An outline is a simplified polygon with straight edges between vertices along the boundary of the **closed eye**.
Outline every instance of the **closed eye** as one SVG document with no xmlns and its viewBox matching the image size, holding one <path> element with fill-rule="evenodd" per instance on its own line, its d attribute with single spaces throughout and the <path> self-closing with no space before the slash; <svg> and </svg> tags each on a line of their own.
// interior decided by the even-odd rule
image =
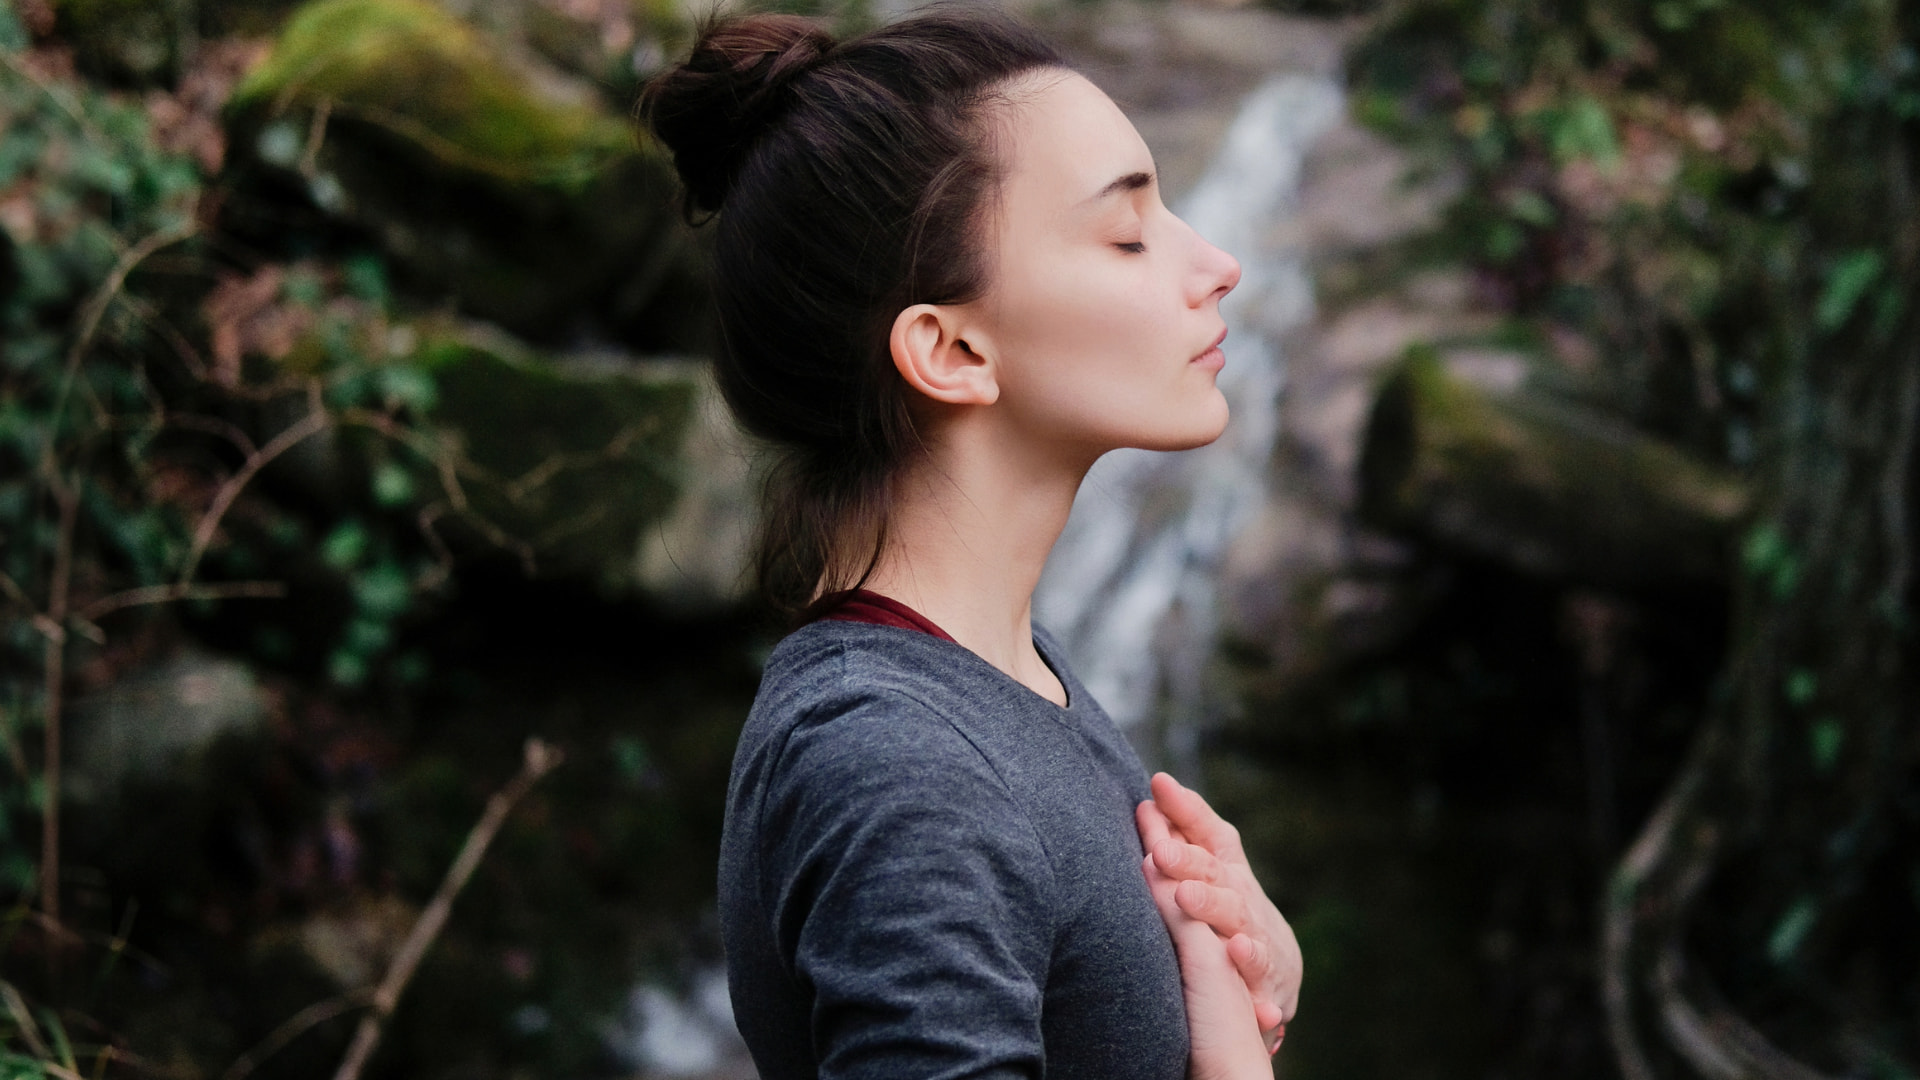
<svg viewBox="0 0 1920 1080">
<path fill-rule="evenodd" d="M 1138 241 L 1133 242 L 1128 242 L 1116 243 L 1114 246 L 1125 252 L 1132 254 L 1143 254 L 1146 250 L 1144 242 Z"/>
</svg>

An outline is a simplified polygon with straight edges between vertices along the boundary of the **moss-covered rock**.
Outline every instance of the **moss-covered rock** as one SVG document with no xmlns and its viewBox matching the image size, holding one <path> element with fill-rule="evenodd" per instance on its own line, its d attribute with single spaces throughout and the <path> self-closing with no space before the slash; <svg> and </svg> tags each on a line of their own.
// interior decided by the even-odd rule
<svg viewBox="0 0 1920 1080">
<path fill-rule="evenodd" d="M 616 590 L 635 587 L 637 556 L 675 506 L 684 473 L 680 463 L 700 388 L 700 368 L 694 363 L 641 363 L 619 357 L 541 357 L 496 334 L 428 327 L 412 360 L 434 382 L 432 421 L 455 435 L 463 460 L 459 481 L 470 511 L 462 518 L 485 540 L 503 542 L 530 555 L 538 573 L 586 576 Z M 421 491 L 438 490 L 440 481 L 422 476 Z"/>
<path fill-rule="evenodd" d="M 1415 533 L 1534 574 L 1626 587 L 1717 582 L 1730 568 L 1734 533 L 1749 509 L 1750 492 L 1741 478 L 1604 415 L 1554 399 L 1523 384 L 1500 391 L 1452 374 L 1434 349 L 1416 346 L 1384 384 L 1369 423 L 1361 464 L 1362 513 L 1377 525 Z"/>
<path fill-rule="evenodd" d="M 587 336 L 610 337 L 646 351 L 696 348 L 706 319 L 699 261 L 674 210 L 671 165 L 587 86 L 519 57 L 439 7 L 416 0 L 314 0 L 288 20 L 268 57 L 236 90 L 229 115 L 234 144 L 242 154 L 241 208 L 229 217 L 264 244 L 283 249 L 337 244 L 357 233 L 371 238 L 400 265 L 402 291 L 500 323 L 521 337 L 558 342 Z"/>
<path fill-rule="evenodd" d="M 320 0 L 301 9 L 284 27 L 269 58 L 235 90 L 236 106 L 266 105 L 274 112 L 326 104 L 333 112 L 383 127 L 454 168 L 492 175 L 511 182 L 581 184 L 613 159 L 634 151 L 628 128 L 586 104 L 543 95 L 474 30 L 435 5 L 417 0 Z"/>
</svg>

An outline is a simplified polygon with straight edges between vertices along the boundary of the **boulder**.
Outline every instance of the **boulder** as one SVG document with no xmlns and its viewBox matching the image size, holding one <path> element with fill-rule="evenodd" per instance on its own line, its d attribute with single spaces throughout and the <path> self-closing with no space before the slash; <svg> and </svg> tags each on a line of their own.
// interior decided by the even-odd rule
<svg viewBox="0 0 1920 1080">
<path fill-rule="evenodd" d="M 588 577 L 616 591 L 638 585 L 639 556 L 674 508 L 689 473 L 682 461 L 706 374 L 698 361 L 642 361 L 616 354 L 543 354 L 481 326 L 428 323 L 413 331 L 419 343 L 409 362 L 433 380 L 431 423 L 454 435 L 471 468 L 462 472 L 461 485 L 472 514 L 464 518 L 477 540 L 506 541 L 529 555 L 537 573 Z M 423 494 L 442 495 L 438 476 L 423 471 L 414 488 Z"/>
<path fill-rule="evenodd" d="M 249 172 L 240 185 L 257 203 L 230 213 L 235 228 L 283 246 L 303 230 L 297 214 L 273 209 L 273 201 L 293 191 L 318 218 L 304 232 L 337 243 L 343 230 L 368 235 L 401 267 L 403 292 L 499 323 L 522 337 L 555 342 L 602 336 L 647 351 L 701 345 L 707 310 L 700 258 L 674 208 L 675 186 L 669 161 L 602 102 L 590 86 L 507 50 L 469 24 L 425 0 L 313 0 L 287 20 L 267 57 L 236 89 L 228 112 L 232 142 Z"/>
<path fill-rule="evenodd" d="M 76 702 L 73 719 L 76 745 L 68 794 L 81 801 L 113 793 L 123 781 L 192 775 L 204 750 L 221 737 L 254 735 L 263 731 L 271 712 L 273 699 L 245 663 L 184 646 L 168 658 L 142 670 L 131 672 Z"/>
<path fill-rule="evenodd" d="M 1385 381 L 1371 414 L 1360 464 L 1362 516 L 1383 528 L 1415 534 L 1535 574 L 1618 588 L 1720 583 L 1731 567 L 1735 533 L 1749 506 L 1750 494 L 1740 477 L 1609 417 L 1543 392 L 1525 379 L 1519 365 L 1445 362 L 1433 349 L 1415 347 Z"/>
</svg>

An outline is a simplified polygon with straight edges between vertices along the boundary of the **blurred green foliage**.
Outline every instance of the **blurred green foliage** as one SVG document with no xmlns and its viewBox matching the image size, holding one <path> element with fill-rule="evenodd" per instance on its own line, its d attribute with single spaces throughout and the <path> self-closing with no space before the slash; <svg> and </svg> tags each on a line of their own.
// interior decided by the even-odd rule
<svg viewBox="0 0 1920 1080">
<path fill-rule="evenodd" d="M 689 285 L 663 171 L 593 87 L 622 96 L 679 30 L 679 13 L 660 3 L 601 4 L 589 22 L 532 4 L 518 45 L 595 84 L 574 103 L 514 63 L 482 11 L 465 21 L 411 0 L 331 0 L 295 5 L 56 0 L 53 5 L 0 5 L 0 629 L 0 897 L 19 897 L 0 933 L 19 1009 L 0 1011 L 0 1077 L 97 1073 L 130 1049 L 216 1071 L 300 1010 L 358 984 L 353 934 L 384 933 L 416 914 L 530 730 L 570 744 L 563 791 L 530 799 L 507 829 L 403 1007 L 385 1055 L 415 1076 L 513 1060 L 572 1076 L 600 1067 L 638 971 L 676 971 L 691 947 L 677 928 L 707 897 L 703 876 L 656 874 L 656 864 L 709 865 L 726 762 L 753 678 L 737 648 L 681 634 L 655 663 L 575 610 L 535 617 L 516 646 L 494 652 L 489 628 L 518 630 L 521 610 L 497 598 L 499 563 L 584 585 L 632 631 L 635 544 L 672 504 L 699 368 L 690 362 L 638 364 L 614 342 L 576 357 L 526 345 L 479 318 L 471 281 L 404 256 L 421 248 L 469 268 L 481 260 L 421 228 L 451 221 L 508 246 L 474 276 L 501 297 L 551 289 L 563 314 L 612 292 L 644 324 L 660 284 Z M 50 768 L 51 685 L 86 703 L 170 656 L 207 657 L 243 665 L 266 721 L 147 774 L 65 791 L 64 859 L 86 882 L 64 889 L 73 953 L 35 911 Z M 273 1075 L 321 1074 L 337 1060 L 348 1017 L 277 1056 Z M 416 183 L 374 131 L 444 152 L 448 173 Z M 543 684 L 557 642 L 589 672 Z M 223 587 L 271 585 L 284 599 L 221 598 Z M 95 962 L 113 960 L 93 979 L 41 977 Z M 66 1049 L 59 1018 L 101 1044 Z M 386 180 L 399 191 L 369 217 L 370 189 Z M 149 704 L 127 721 L 163 727 L 174 720 Z M 278 44 L 216 35 L 279 30 Z M 601 681 L 590 704 L 566 704 L 592 678 Z M 699 321 L 698 303 L 668 299 L 685 321 Z"/>
<path fill-rule="evenodd" d="M 1910 926 L 1920 897 L 1907 881 L 1920 826 L 1912 794 L 1915 676 L 1913 558 L 1916 297 L 1920 299 L 1920 216 L 1913 179 L 1920 166 L 1920 22 L 1912 5 L 1886 0 L 1414 0 L 1393 10 L 1353 57 L 1355 114 L 1461 180 L 1461 194 L 1421 256 L 1471 268 L 1481 303 L 1505 314 L 1557 385 L 1701 456 L 1740 469 L 1760 495 L 1734 553 L 1732 638 L 1726 668 L 1661 817 L 1644 826 L 1619 909 L 1646 923 L 1645 938 L 1685 942 L 1720 991 L 1790 1054 L 1828 1073 L 1907 1075 L 1920 1052 Z M 1637 969 L 1608 972 L 1637 994 L 1656 979 Z M 1674 1039 L 1661 1060 L 1679 1069 L 1691 1051 Z M 1356 694 L 1355 707 L 1380 708 L 1381 696 Z M 1853 1044 L 1832 1037 L 1842 1027 L 1861 1033 Z"/>
</svg>

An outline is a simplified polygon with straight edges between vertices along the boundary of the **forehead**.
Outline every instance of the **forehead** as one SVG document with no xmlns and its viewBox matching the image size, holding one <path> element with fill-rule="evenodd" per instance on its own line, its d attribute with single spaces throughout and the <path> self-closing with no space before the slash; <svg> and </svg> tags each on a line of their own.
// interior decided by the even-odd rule
<svg viewBox="0 0 1920 1080">
<path fill-rule="evenodd" d="M 1152 156 L 1132 124 L 1107 95 L 1078 73 L 1053 70 L 1030 75 L 1008 90 L 1009 107 L 1004 114 L 1000 151 L 1004 170 L 1003 198 L 1010 202 L 1037 204 L 1028 208 L 1061 211 L 1076 209 L 1119 177 L 1132 172 L 1152 172 Z"/>
</svg>

